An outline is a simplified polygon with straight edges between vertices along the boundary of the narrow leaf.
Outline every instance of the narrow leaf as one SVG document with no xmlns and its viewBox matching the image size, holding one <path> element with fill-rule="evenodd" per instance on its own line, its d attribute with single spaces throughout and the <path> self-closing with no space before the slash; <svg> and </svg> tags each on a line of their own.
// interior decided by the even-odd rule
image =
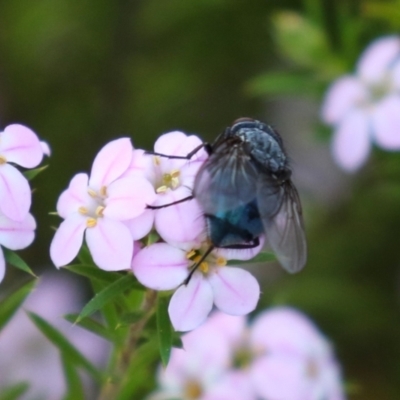
<svg viewBox="0 0 400 400">
<path fill-rule="evenodd" d="M 64 335 L 59 331 L 52 326 L 46 321 L 38 315 L 32 312 L 28 312 L 27 314 L 36 326 L 58 349 L 61 353 L 62 357 L 68 358 L 70 362 L 77 366 L 81 367 L 87 371 L 92 377 L 98 381 L 101 381 L 101 374 L 93 364 L 72 345 Z"/>
<path fill-rule="evenodd" d="M 109 285 L 104 289 L 97 293 L 84 307 L 81 312 L 76 321 L 77 322 L 99 310 L 106 304 L 118 296 L 120 296 L 125 290 L 130 289 L 136 286 L 137 282 L 135 278 L 131 275 L 127 274 Z"/>
<path fill-rule="evenodd" d="M 93 261 L 91 254 L 86 244 L 83 244 L 77 256 L 79 261 L 83 264 L 88 264 L 92 265 L 94 264 Z"/>
<path fill-rule="evenodd" d="M 49 167 L 46 165 L 44 166 L 33 169 L 28 170 L 23 172 L 23 175 L 28 179 L 26 180 L 31 180 L 35 177 L 40 173 Z"/>
<path fill-rule="evenodd" d="M 24 301 L 25 299 L 35 286 L 36 281 L 32 280 L 1 301 L 0 304 L 0 331 L 14 314 L 18 309 Z"/>
<path fill-rule="evenodd" d="M 68 358 L 62 356 L 62 362 L 66 384 L 67 392 L 63 398 L 63 400 L 85 400 L 85 396 L 83 386 L 79 375 L 75 367 Z"/>
<path fill-rule="evenodd" d="M 161 296 L 159 295 L 157 299 L 157 309 L 156 314 L 158 339 L 159 343 L 159 347 L 162 364 L 166 367 L 168 363 L 170 355 L 172 344 L 172 335 L 173 331 L 168 312 L 169 297 Z"/>
<path fill-rule="evenodd" d="M 24 260 L 17 254 L 9 249 L 3 248 L 4 255 L 7 262 L 9 264 L 23 271 L 28 273 L 36 278 L 38 278 L 37 277 Z"/>
<path fill-rule="evenodd" d="M 78 325 L 87 330 L 103 338 L 112 342 L 118 340 L 118 336 L 114 332 L 109 330 L 103 325 L 97 321 L 91 318 L 87 317 L 77 322 Z M 68 314 L 64 316 L 66 320 L 74 324 L 80 314 Z"/>
<path fill-rule="evenodd" d="M 64 267 L 64 268 L 76 274 L 83 276 L 92 280 L 93 279 L 104 282 L 109 283 L 115 282 L 117 280 L 122 277 L 121 273 L 104 271 L 96 267 L 91 264 L 74 264 Z"/>
<path fill-rule="evenodd" d="M 20 382 L 20 383 L 7 387 L 1 389 L 0 400 L 15 400 L 19 399 L 22 395 L 26 393 L 29 388 L 29 384 L 26 382 Z"/>
</svg>

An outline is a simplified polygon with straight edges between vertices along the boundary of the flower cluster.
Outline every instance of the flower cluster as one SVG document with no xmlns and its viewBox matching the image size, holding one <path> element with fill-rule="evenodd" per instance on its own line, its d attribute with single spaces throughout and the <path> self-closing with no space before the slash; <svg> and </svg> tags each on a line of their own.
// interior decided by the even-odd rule
<svg viewBox="0 0 400 400">
<path fill-rule="evenodd" d="M 17 124 L 13 124 L 6 127 L 0 134 L 0 245 L 12 250 L 17 250 L 22 249 L 30 245 L 34 239 L 34 233 L 36 226 L 35 218 L 29 213 L 32 198 L 30 186 L 26 177 L 17 169 L 15 165 L 28 169 L 34 168 L 38 166 L 42 160 L 44 154 L 49 156 L 50 150 L 46 143 L 40 141 L 36 134 L 28 128 L 22 125 Z M 0 283 L 5 276 L 5 259 L 1 246 L 0 249 Z"/>
<path fill-rule="evenodd" d="M 244 315 L 254 310 L 258 301 L 260 289 L 257 281 L 250 273 L 240 268 L 225 267 L 229 259 L 247 260 L 255 256 L 262 247 L 262 242 L 257 248 L 241 250 L 216 249 L 208 254 L 207 230 L 203 213 L 196 199 L 191 198 L 195 176 L 208 155 L 204 149 L 200 149 L 190 160 L 183 158 L 202 143 L 198 137 L 175 131 L 163 135 L 156 141 L 153 155 L 139 149 L 134 149 L 128 137 L 115 140 L 104 146 L 94 160 L 90 176 L 83 173 L 77 174 L 71 181 L 68 188 L 61 194 L 57 204 L 57 212 L 64 220 L 58 229 L 52 242 L 50 252 L 52 260 L 57 267 L 67 265 L 76 257 L 85 237 L 87 245 L 96 265 L 103 270 L 114 271 L 131 269 L 140 283 L 151 289 L 165 291 L 174 290 L 169 307 L 171 322 L 177 331 L 187 331 L 195 328 L 204 322 L 214 305 L 221 311 L 235 315 Z M 190 270 L 200 260 L 202 261 L 194 272 Z"/>
<path fill-rule="evenodd" d="M 335 359 L 330 344 L 309 319 L 297 310 L 287 307 L 278 307 L 263 311 L 248 327 L 244 317 L 235 317 L 216 312 L 200 327 L 182 337 L 183 349 L 173 349 L 167 369 L 160 369 L 158 375 L 159 389 L 150 396 L 150 400 L 167 400 L 171 399 L 194 400 L 254 400 L 258 399 L 273 400 L 345 400 L 343 390 L 340 369 Z"/>
<path fill-rule="evenodd" d="M 400 150 L 400 36 L 388 36 L 376 40 L 364 51 L 358 62 L 355 75 L 347 75 L 336 80 L 328 90 L 322 109 L 322 118 L 326 123 L 334 126 L 335 130 L 332 146 L 333 155 L 336 162 L 344 169 L 348 171 L 355 171 L 364 164 L 371 150 L 371 142 L 386 150 Z"/>
</svg>

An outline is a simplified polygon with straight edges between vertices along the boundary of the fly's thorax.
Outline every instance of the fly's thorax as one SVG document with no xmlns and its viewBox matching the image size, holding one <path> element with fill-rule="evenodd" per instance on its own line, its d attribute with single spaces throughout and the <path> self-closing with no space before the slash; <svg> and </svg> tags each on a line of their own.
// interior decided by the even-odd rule
<svg viewBox="0 0 400 400">
<path fill-rule="evenodd" d="M 275 137 L 268 132 L 257 129 L 255 130 L 247 130 L 242 134 L 243 136 L 244 145 L 247 149 L 248 153 L 255 162 L 263 168 L 265 168 L 272 173 L 278 174 L 287 169 L 288 167 L 288 159 L 282 146 Z"/>
</svg>

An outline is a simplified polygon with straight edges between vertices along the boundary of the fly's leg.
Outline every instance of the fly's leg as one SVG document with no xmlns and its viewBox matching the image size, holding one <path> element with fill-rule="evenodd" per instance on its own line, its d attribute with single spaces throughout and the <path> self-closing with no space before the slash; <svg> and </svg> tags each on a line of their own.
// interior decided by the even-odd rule
<svg viewBox="0 0 400 400">
<path fill-rule="evenodd" d="M 182 284 L 186 286 L 189 282 L 192 276 L 197 269 L 210 253 L 215 249 L 215 245 L 211 245 L 198 261 L 193 265 L 188 276 L 184 281 Z M 228 249 L 247 249 L 254 248 L 258 246 L 259 246 L 260 242 L 258 237 L 254 238 L 251 243 L 245 244 L 240 244 L 224 246 L 219 247 L 219 248 Z"/>
<path fill-rule="evenodd" d="M 249 249 L 254 248 L 259 246 L 260 242 L 259 238 L 257 237 L 254 239 L 249 243 L 241 244 L 235 244 L 223 246 L 219 246 L 219 248 L 228 249 Z"/>
<path fill-rule="evenodd" d="M 211 154 L 211 146 L 210 144 L 205 142 L 201 144 L 195 148 L 185 156 L 172 155 L 168 155 L 160 153 L 154 152 L 147 152 L 146 150 L 145 154 L 163 157 L 171 159 L 180 159 L 189 160 L 199 151 L 203 148 L 205 149 L 208 154 Z"/>
<path fill-rule="evenodd" d="M 184 281 L 182 284 L 186 286 L 189 282 L 192 276 L 197 269 L 206 258 L 211 252 L 214 248 L 214 247 L 212 244 L 202 256 L 199 261 L 196 262 L 193 266 L 188 276 Z"/>
<path fill-rule="evenodd" d="M 147 209 L 156 210 L 168 207 L 185 202 L 186 201 L 192 200 L 194 197 L 195 196 L 191 195 L 176 201 L 158 206 L 154 206 L 148 205 L 146 207 Z"/>
</svg>

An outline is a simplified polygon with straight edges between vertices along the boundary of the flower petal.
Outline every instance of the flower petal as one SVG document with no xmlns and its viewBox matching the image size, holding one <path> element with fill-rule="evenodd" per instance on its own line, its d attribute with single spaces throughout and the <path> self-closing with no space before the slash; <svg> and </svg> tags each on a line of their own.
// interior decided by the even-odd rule
<svg viewBox="0 0 400 400">
<path fill-rule="evenodd" d="M 167 242 L 173 243 L 188 242 L 195 240 L 205 231 L 205 220 L 201 209 L 196 200 L 192 199 L 178 204 L 156 210 L 155 215 L 155 227 L 160 236 Z M 163 203 L 172 203 L 185 197 L 185 188 L 178 188 L 177 190 L 169 192 L 167 197 L 166 195 Z"/>
<path fill-rule="evenodd" d="M 257 281 L 249 272 L 239 268 L 227 267 L 217 268 L 217 270 L 208 276 L 208 280 L 213 290 L 215 306 L 221 311 L 231 315 L 244 315 L 249 313 L 254 310 L 258 302 L 260 293 L 260 288 Z"/>
<path fill-rule="evenodd" d="M 19 124 L 13 124 L 6 127 L 1 137 L 1 152 L 6 158 L 8 162 L 12 162 L 26 168 L 33 168 L 40 164 L 43 157 L 43 152 L 38 137 L 31 129 Z"/>
<path fill-rule="evenodd" d="M 60 267 L 66 265 L 74 259 L 78 253 L 83 241 L 83 235 L 86 228 L 86 218 L 76 212 L 75 214 L 71 214 L 59 226 L 51 243 L 50 250 L 50 256 L 56 267 Z"/>
<path fill-rule="evenodd" d="M 0 248 L 0 284 L 4 278 L 5 274 L 5 270 L 6 264 L 3 251 L 2 250 L 1 245 Z"/>
<path fill-rule="evenodd" d="M 141 239 L 147 235 L 151 230 L 153 225 L 154 219 L 154 210 L 145 210 L 142 214 L 134 218 L 124 222 L 127 226 L 130 231 L 133 240 L 137 240 Z"/>
<path fill-rule="evenodd" d="M 350 172 L 355 171 L 363 165 L 368 157 L 370 150 L 369 118 L 365 111 L 359 110 L 353 112 L 344 119 L 336 131 L 333 138 L 332 145 L 333 158 L 340 167 Z"/>
<path fill-rule="evenodd" d="M 310 395 L 312 392 L 311 381 L 307 377 L 305 368 L 306 364 L 303 359 L 286 355 L 276 355 L 272 354 L 253 363 L 250 374 L 253 380 L 254 388 L 260 397 L 267 399 L 274 399 L 297 400 L 311 399 Z"/>
<path fill-rule="evenodd" d="M 213 293 L 211 287 L 203 277 L 201 273 L 194 273 L 187 285 L 183 285 L 178 288 L 171 298 L 168 310 L 172 325 L 176 331 L 188 331 L 196 328 L 204 322 L 211 310 L 213 305 Z"/>
<path fill-rule="evenodd" d="M 321 117 L 324 122 L 328 124 L 334 124 L 338 123 L 350 112 L 358 105 L 367 100 L 368 93 L 366 88 L 359 79 L 351 76 L 345 76 L 335 81 L 329 88 L 325 96 L 321 111 Z"/>
<path fill-rule="evenodd" d="M 216 248 L 212 253 L 218 256 L 223 257 L 228 260 L 250 260 L 253 258 L 263 249 L 265 240 L 265 236 L 261 235 L 259 238 L 259 244 L 257 247 L 245 249 L 238 249 L 220 248 Z"/>
<path fill-rule="evenodd" d="M 375 140 L 377 145 L 387 150 L 400 150 L 400 96 L 396 95 L 393 95 L 382 100 L 376 107 L 372 115 L 372 120 L 374 131 Z"/>
<path fill-rule="evenodd" d="M 268 354 L 276 352 L 295 354 L 305 358 L 316 351 L 310 351 L 313 347 L 317 348 L 319 353 L 323 353 L 330 352 L 330 348 L 312 321 L 306 316 L 295 309 L 288 307 L 275 307 L 258 315 L 253 324 L 251 331 L 250 341 L 252 348 L 262 354 L 263 350 Z"/>
<path fill-rule="evenodd" d="M 49 157 L 51 156 L 51 149 L 49 145 L 46 141 L 40 141 L 40 144 L 43 154 Z"/>
<path fill-rule="evenodd" d="M 132 260 L 132 269 L 139 282 L 145 286 L 157 290 L 170 290 L 175 288 L 183 282 L 188 275 L 189 262 L 184 251 L 164 243 L 156 243 L 148 247 L 143 248 Z"/>
<path fill-rule="evenodd" d="M 400 89 L 400 60 L 394 64 L 394 65 L 391 70 L 392 82 L 393 85 L 396 90 L 399 91 Z"/>
<path fill-rule="evenodd" d="M 22 221 L 28 213 L 31 205 L 31 190 L 27 179 L 22 174 L 22 173 L 13 166 L 8 164 L 4 164 L 0 166 L 0 207 L 2 212 L 8 217 L 17 221 Z"/>
<path fill-rule="evenodd" d="M 156 197 L 153 187 L 148 180 L 143 177 L 137 176 L 130 176 L 132 177 L 121 178 L 116 180 L 107 187 L 107 197 L 105 201 L 106 208 L 103 213 L 107 217 L 119 220 L 127 220 L 137 217 L 145 211 L 147 205 L 152 204 Z"/>
<path fill-rule="evenodd" d="M 86 229 L 86 241 L 95 264 L 100 268 L 107 271 L 113 271 L 126 270 L 130 268 L 133 252 L 133 240 L 127 227 L 122 222 L 113 220 L 108 218 L 98 218 L 96 226 Z"/>
<path fill-rule="evenodd" d="M 36 228 L 36 224 L 35 220 L 31 214 L 28 214 L 23 221 L 14 221 L 3 215 L 0 215 L 0 242 L 3 246 L 12 250 L 17 250 L 25 248 L 29 246 L 33 242 L 35 234 L 34 231 Z"/>
<path fill-rule="evenodd" d="M 130 138 L 121 138 L 110 142 L 101 149 L 94 160 L 91 172 L 89 184 L 93 189 L 97 190 L 104 186 L 108 186 L 112 182 L 123 174 L 129 167 L 132 157 L 133 147 Z"/>
<path fill-rule="evenodd" d="M 376 40 L 371 43 L 362 54 L 357 65 L 357 72 L 363 80 L 371 84 L 375 84 L 384 79 L 386 73 L 391 65 L 400 54 L 400 41 L 399 36 L 387 36 Z"/>
<path fill-rule="evenodd" d="M 154 146 L 154 151 L 159 154 L 178 156 L 186 156 L 197 147 L 204 143 L 197 136 L 193 135 L 188 136 L 184 133 L 179 131 L 174 131 L 162 135 L 158 138 Z M 160 164 L 160 168 L 163 173 L 167 173 L 175 169 L 179 169 L 190 161 L 183 159 L 169 159 L 161 156 L 159 160 Z M 190 160 L 191 163 L 197 161 L 206 159 L 208 155 L 204 149 L 200 149 Z"/>
<path fill-rule="evenodd" d="M 90 204 L 95 202 L 93 198 L 89 196 L 88 191 L 88 175 L 84 173 L 79 173 L 73 177 L 68 187 L 60 196 L 57 203 L 57 212 L 62 218 L 66 218 L 69 214 L 77 212 L 80 207 L 83 206 L 90 207 Z"/>
<path fill-rule="evenodd" d="M 247 371 L 237 370 L 233 370 L 226 373 L 210 388 L 202 399 L 203 400 L 256 400 L 258 397 L 254 391 L 254 388 Z"/>
</svg>

